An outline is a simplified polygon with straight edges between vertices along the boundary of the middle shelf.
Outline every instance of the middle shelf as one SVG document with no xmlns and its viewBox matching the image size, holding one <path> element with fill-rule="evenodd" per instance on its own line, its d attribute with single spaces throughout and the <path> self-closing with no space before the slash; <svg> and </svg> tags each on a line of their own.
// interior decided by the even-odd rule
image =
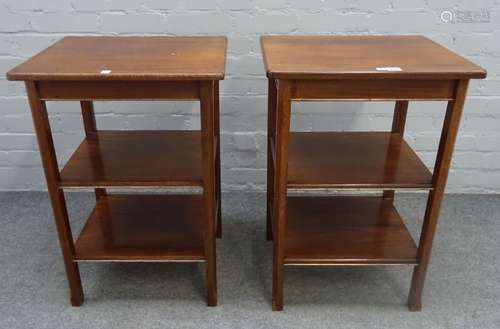
<svg viewBox="0 0 500 329">
<path fill-rule="evenodd" d="M 64 167 L 60 175 L 62 187 L 149 187 L 176 186 L 202 186 L 202 175 L 201 160 L 202 156 L 200 131 L 96 131 L 85 138 Z"/>
<path fill-rule="evenodd" d="M 432 174 L 407 143 L 402 136 L 396 133 L 380 132 L 292 132 L 289 137 L 288 164 L 288 178 L 287 187 L 295 189 L 322 188 L 357 189 L 432 189 Z"/>
</svg>

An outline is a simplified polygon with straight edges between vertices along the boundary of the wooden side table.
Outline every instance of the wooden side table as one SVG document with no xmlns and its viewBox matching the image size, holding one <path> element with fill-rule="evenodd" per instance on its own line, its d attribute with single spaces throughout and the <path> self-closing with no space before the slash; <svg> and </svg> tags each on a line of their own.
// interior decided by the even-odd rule
<svg viewBox="0 0 500 329">
<path fill-rule="evenodd" d="M 224 78 L 226 43 L 225 37 L 67 37 L 7 73 L 8 79 L 25 81 L 62 252 L 71 295 L 71 305 L 80 306 L 84 300 L 78 265 L 82 261 L 130 262 L 205 262 L 207 281 L 207 304 L 214 307 L 217 303 L 216 262 L 216 235 L 221 236 L 219 105 L 218 81 Z M 201 131 L 106 131 L 97 129 L 92 100 L 199 100 L 201 105 Z M 60 172 L 55 151 L 45 101 L 80 101 L 86 137 Z M 73 240 L 63 191 L 67 188 L 95 188 L 96 205 L 77 240 Z M 202 195 L 118 194 L 107 193 L 106 188 L 156 188 L 173 186 L 199 187 L 203 189 Z"/>
<path fill-rule="evenodd" d="M 408 304 L 411 310 L 421 310 L 421 296 L 449 168 L 469 79 L 486 77 L 485 70 L 424 37 L 418 36 L 265 36 L 261 41 L 269 84 L 268 125 L 268 173 L 267 238 L 273 240 L 274 250 L 273 277 L 273 310 L 283 310 L 284 265 L 414 265 L 414 270 Z M 291 104 L 294 100 L 350 100 L 361 101 L 396 100 L 392 132 L 319 132 L 307 133 L 289 132 Z M 432 175 L 403 138 L 408 101 L 439 100 L 448 102 L 434 170 Z M 429 194 L 424 222 L 417 247 L 392 203 L 396 190 L 427 190 Z M 288 190 L 320 190 L 324 189 L 384 191 L 380 196 L 288 196 Z"/>
</svg>

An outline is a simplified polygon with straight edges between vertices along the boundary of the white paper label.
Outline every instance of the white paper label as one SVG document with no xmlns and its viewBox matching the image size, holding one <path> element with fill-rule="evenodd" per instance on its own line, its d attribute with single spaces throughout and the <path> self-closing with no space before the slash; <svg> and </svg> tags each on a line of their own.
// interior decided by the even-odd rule
<svg viewBox="0 0 500 329">
<path fill-rule="evenodd" d="M 399 67 L 377 67 L 376 70 L 379 71 L 383 71 L 396 72 L 401 71 L 403 70 Z"/>
<path fill-rule="evenodd" d="M 112 71 L 108 69 L 104 69 L 102 70 L 101 70 L 100 74 L 107 75 L 105 74 L 110 74 L 111 72 Z"/>
</svg>

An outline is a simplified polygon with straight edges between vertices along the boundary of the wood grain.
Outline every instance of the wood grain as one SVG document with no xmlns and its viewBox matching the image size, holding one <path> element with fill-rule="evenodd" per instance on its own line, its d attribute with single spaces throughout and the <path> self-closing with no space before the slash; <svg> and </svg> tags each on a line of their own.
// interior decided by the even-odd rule
<svg viewBox="0 0 500 329">
<path fill-rule="evenodd" d="M 288 157 L 289 135 L 291 116 L 291 83 L 288 81 L 279 81 L 277 85 L 277 104 L 276 139 L 275 143 L 276 147 L 276 169 L 274 173 L 274 185 L 273 210 L 274 216 L 273 220 L 274 224 L 272 229 L 274 233 L 273 246 L 273 295 L 272 300 L 273 310 L 278 311 L 283 310 L 284 296 L 284 255 L 287 212 L 287 187 Z"/>
<path fill-rule="evenodd" d="M 77 261 L 181 261 L 204 261 L 203 236 L 203 223 L 202 200 L 201 196 L 189 195 L 137 195 L 108 195 L 100 198 L 78 238 L 75 244 Z"/>
<path fill-rule="evenodd" d="M 277 98 L 276 81 L 273 79 L 268 79 L 268 121 L 267 123 L 268 127 L 267 150 L 267 197 L 266 220 L 266 237 L 267 241 L 271 241 L 273 238 L 273 219 L 272 221 L 273 214 L 274 184 L 275 176 L 275 145 L 274 143 L 276 139 L 276 114 Z"/>
<path fill-rule="evenodd" d="M 424 79 L 428 78 L 440 79 L 483 78 L 487 75 L 485 70 L 464 58 L 423 36 L 262 36 L 261 40 L 266 70 L 268 77 L 283 79 L 333 79 L 337 78 L 346 79 L 356 78 L 385 79 Z M 377 71 L 376 67 L 400 67 L 402 72 Z"/>
<path fill-rule="evenodd" d="M 453 98 L 455 87 L 455 81 L 451 80 L 429 80 L 388 79 L 380 80 L 375 83 L 373 81 L 364 79 L 353 79 L 349 80 L 341 79 L 309 79 L 307 80 L 293 80 L 292 97 L 295 100 L 403 100 L 449 100 Z"/>
<path fill-rule="evenodd" d="M 41 99 L 46 100 L 134 100 L 138 99 L 147 100 L 199 100 L 199 81 L 39 81 L 37 83 Z"/>
<path fill-rule="evenodd" d="M 408 305 L 411 311 L 419 311 L 422 307 L 422 296 L 425 279 L 430 259 L 434 237 L 437 227 L 441 205 L 444 194 L 455 143 L 459 127 L 467 92 L 469 80 L 461 80 L 457 87 L 455 100 L 449 102 L 447 107 L 438 149 L 433 177 L 433 181 L 434 189 L 429 193 L 424 220 L 420 237 L 418 253 L 419 263 L 414 269 L 410 291 L 408 299 Z"/>
<path fill-rule="evenodd" d="M 94 106 L 92 101 L 80 101 L 82 116 L 83 120 L 84 130 L 87 138 L 91 137 L 91 135 L 97 131 L 97 126 L 95 118 Z M 96 199 L 98 199 L 106 194 L 106 190 L 101 188 L 96 188 L 95 193 Z"/>
<path fill-rule="evenodd" d="M 276 116 L 270 107 L 268 129 L 268 182 L 273 181 L 272 194 L 268 194 L 268 234 L 272 232 L 274 252 L 273 275 L 273 310 L 283 310 L 283 265 L 334 265 L 393 264 L 416 264 L 408 301 L 410 310 L 420 310 L 421 297 L 453 149 L 467 88 L 468 78 L 485 78 L 485 70 L 422 36 L 265 36 L 261 40 L 268 79 L 278 86 Z M 289 119 L 292 100 L 397 100 L 391 133 L 316 133 L 289 133 Z M 403 139 L 408 100 L 439 100 L 449 100 L 433 176 Z M 429 198 L 418 250 L 393 206 L 394 189 L 429 189 Z M 303 198 L 287 197 L 287 188 L 296 190 L 324 188 L 380 189 L 384 191 L 381 198 L 352 197 L 346 198 L 313 197 Z M 376 70 L 380 67 L 398 67 L 402 70 Z M 271 102 L 274 90 L 270 87 L 269 96 Z M 285 185 L 283 175 L 289 181 Z"/>
<path fill-rule="evenodd" d="M 59 243 L 63 257 L 66 274 L 68 281 L 70 293 L 70 301 L 72 306 L 79 306 L 84 302 L 84 297 L 78 264 L 74 263 L 75 251 L 73 241 L 72 232 L 70 224 L 63 190 L 58 188 L 58 183 L 60 179 L 57 157 L 53 141 L 49 118 L 45 102 L 41 100 L 35 83 L 29 81 L 25 83 L 35 130 L 40 151 L 41 158 L 48 189 L 58 235 Z"/>
<path fill-rule="evenodd" d="M 204 261 L 206 266 L 207 304 L 213 306 L 217 304 L 216 257 L 215 235 L 221 233 L 219 110 L 218 80 L 224 78 L 226 42 L 225 37 L 67 37 L 10 71 L 7 75 L 10 80 L 25 80 L 63 257 L 73 306 L 81 305 L 84 298 L 77 261 Z M 98 131 L 96 124 L 92 100 L 126 100 L 130 99 L 151 100 L 199 100 L 202 123 L 201 131 Z M 80 102 L 85 132 L 85 138 L 60 173 L 45 104 L 46 100 L 74 100 Z M 64 195 L 64 188 L 83 188 L 95 187 L 97 205 L 74 246 Z M 108 195 L 104 187 L 142 187 L 151 188 L 165 186 L 202 186 L 204 196 L 174 195 Z"/>
<path fill-rule="evenodd" d="M 416 154 L 398 133 L 380 132 L 292 132 L 290 136 L 288 167 L 288 188 L 328 188 L 399 189 L 432 189 L 432 175 Z"/>
<path fill-rule="evenodd" d="M 64 187 L 96 187 L 153 186 L 202 186 L 201 163 L 201 135 L 199 131 L 105 131 L 101 130 L 90 134 L 80 145 L 61 171 L 61 180 L 60 185 Z"/>
<path fill-rule="evenodd" d="M 378 197 L 316 197 L 287 197 L 288 212 L 285 251 L 285 264 L 308 264 L 317 265 L 321 264 L 340 265 L 383 264 L 417 264 L 417 249 L 415 244 L 391 201 Z"/>
<path fill-rule="evenodd" d="M 391 132 L 399 134 L 403 139 L 404 135 L 404 131 L 406 123 L 407 112 L 408 110 L 409 102 L 405 100 L 406 101 L 396 101 L 394 109 L 393 116 L 392 128 Z M 384 198 L 393 200 L 395 195 L 395 190 L 384 190 L 383 194 Z"/>
<path fill-rule="evenodd" d="M 84 37 L 70 36 L 63 39 L 13 69 L 7 73 L 7 79 L 12 80 L 123 80 L 129 81 L 140 80 L 220 80 L 224 78 L 225 70 L 226 38 L 222 37 L 97 37 Z M 110 74 L 102 74 L 101 70 L 110 70 Z"/>
<path fill-rule="evenodd" d="M 215 133 L 216 120 L 214 119 L 215 111 L 214 107 L 216 102 L 214 95 L 215 85 L 213 81 L 208 81 L 200 84 L 200 92 L 202 140 L 202 146 L 201 150 L 202 156 L 203 194 L 204 228 L 204 251 L 206 262 L 206 274 L 207 306 L 216 306 L 218 301 L 217 286 L 216 259 L 216 221 L 217 201 L 215 180 L 216 178 L 216 168 L 215 164 L 216 158 Z"/>
</svg>

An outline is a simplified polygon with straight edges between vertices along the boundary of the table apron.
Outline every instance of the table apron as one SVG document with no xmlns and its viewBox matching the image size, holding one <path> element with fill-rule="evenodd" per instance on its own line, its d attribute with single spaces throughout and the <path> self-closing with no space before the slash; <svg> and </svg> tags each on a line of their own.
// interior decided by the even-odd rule
<svg viewBox="0 0 500 329">
<path fill-rule="evenodd" d="M 457 80 L 388 79 L 369 80 L 367 79 L 360 80 L 340 79 L 325 80 L 319 79 L 307 79 L 303 80 L 293 80 L 292 87 L 292 99 L 295 100 L 405 100 L 453 100 L 456 88 Z"/>
<path fill-rule="evenodd" d="M 200 81 L 180 81 L 39 81 L 37 82 L 40 99 L 45 100 L 127 100 L 140 99 L 149 100 L 153 99 L 186 100 L 200 100 Z"/>
</svg>

